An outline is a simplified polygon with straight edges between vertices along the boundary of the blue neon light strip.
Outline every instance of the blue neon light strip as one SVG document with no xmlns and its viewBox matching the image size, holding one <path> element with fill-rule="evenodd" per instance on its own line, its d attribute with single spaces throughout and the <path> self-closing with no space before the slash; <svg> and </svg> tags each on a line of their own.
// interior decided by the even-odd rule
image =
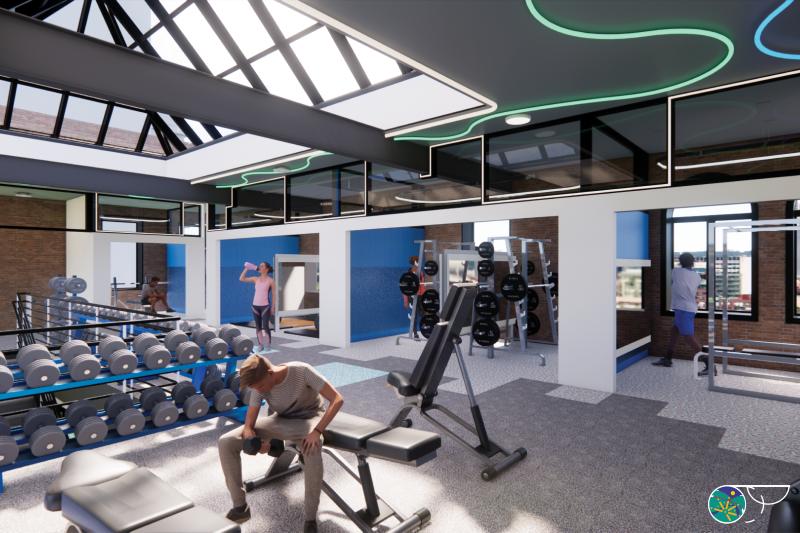
<svg viewBox="0 0 800 533">
<path fill-rule="evenodd" d="M 759 25 L 754 35 L 754 44 L 758 50 L 766 55 L 782 59 L 793 60 L 800 60 L 800 53 L 787 53 L 774 50 L 766 46 L 763 42 L 763 34 L 768 25 L 779 15 L 789 7 L 795 0 L 786 0 L 767 16 Z"/>
</svg>

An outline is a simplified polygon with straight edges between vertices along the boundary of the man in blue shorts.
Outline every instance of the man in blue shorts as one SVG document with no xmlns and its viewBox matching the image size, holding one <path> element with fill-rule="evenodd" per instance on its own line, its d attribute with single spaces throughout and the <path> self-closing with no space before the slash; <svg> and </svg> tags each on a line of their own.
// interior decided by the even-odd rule
<svg viewBox="0 0 800 533">
<path fill-rule="evenodd" d="M 653 363 L 656 366 L 671 367 L 673 354 L 679 338 L 683 337 L 695 353 L 703 351 L 694 336 L 694 319 L 697 311 L 696 294 L 702 282 L 701 275 L 693 270 L 694 258 L 691 253 L 685 252 L 679 256 L 680 267 L 672 270 L 672 308 L 674 312 L 674 322 L 670 332 L 666 356 Z M 701 358 L 706 364 L 706 369 L 700 373 L 702 375 L 708 371 L 707 358 Z"/>
</svg>

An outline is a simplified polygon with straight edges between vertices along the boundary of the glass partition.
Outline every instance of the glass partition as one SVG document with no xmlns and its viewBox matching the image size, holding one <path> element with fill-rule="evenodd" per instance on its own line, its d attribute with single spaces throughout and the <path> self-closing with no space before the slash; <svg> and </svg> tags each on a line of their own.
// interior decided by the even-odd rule
<svg viewBox="0 0 800 533">
<path fill-rule="evenodd" d="M 269 180 L 246 187 L 234 189 L 234 204 L 230 211 L 232 228 L 249 225 L 262 225 L 279 224 L 284 222 L 284 177 Z"/>
<path fill-rule="evenodd" d="M 26 187 L 11 185 L 0 185 L 0 226 L 24 228 L 40 228 L 82 230 L 87 229 L 87 209 L 91 208 L 94 201 L 94 195 L 85 193 Z"/>
<path fill-rule="evenodd" d="M 224 204 L 216 203 L 207 204 L 207 230 L 210 231 L 227 229 L 227 206 Z"/>
<path fill-rule="evenodd" d="M 200 236 L 201 234 L 202 206 L 198 204 L 184 204 L 183 211 L 183 234 L 189 236 Z"/>
<path fill-rule="evenodd" d="M 100 195 L 97 198 L 97 231 L 129 232 L 157 234 L 181 234 L 182 203 L 125 196 Z M 118 222 L 128 223 L 125 229 L 121 229 L 113 223 Z"/>
<path fill-rule="evenodd" d="M 321 170 L 299 175 L 286 176 L 286 185 L 287 221 L 298 221 L 333 217 L 361 215 L 365 213 L 364 162 Z"/>
<path fill-rule="evenodd" d="M 158 312 L 186 312 L 186 244 L 141 243 L 126 241 L 110 243 L 110 259 L 109 270 L 111 281 L 111 305 L 131 309 L 146 309 Z M 124 233 L 124 224 L 136 224 L 129 222 L 114 222 L 109 225 Z"/>
</svg>

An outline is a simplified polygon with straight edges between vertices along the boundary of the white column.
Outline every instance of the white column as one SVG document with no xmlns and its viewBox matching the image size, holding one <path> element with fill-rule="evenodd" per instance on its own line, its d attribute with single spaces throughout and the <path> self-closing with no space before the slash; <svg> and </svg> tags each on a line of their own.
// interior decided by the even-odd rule
<svg viewBox="0 0 800 533">
<path fill-rule="evenodd" d="M 335 222 L 330 222 L 320 228 L 319 239 L 320 279 L 320 343 L 337 347 L 344 347 L 350 344 L 350 233 L 340 225 Z"/>
<path fill-rule="evenodd" d="M 559 217 L 559 275 L 557 304 L 559 318 L 558 383 L 608 392 L 614 392 L 616 383 L 616 326 L 615 293 L 616 220 L 614 210 L 581 208 L 583 201 Z"/>
</svg>

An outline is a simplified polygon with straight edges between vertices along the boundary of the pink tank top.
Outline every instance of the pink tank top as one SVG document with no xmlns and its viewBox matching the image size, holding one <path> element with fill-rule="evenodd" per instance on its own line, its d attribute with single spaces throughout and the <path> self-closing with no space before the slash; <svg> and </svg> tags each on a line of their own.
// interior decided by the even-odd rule
<svg viewBox="0 0 800 533">
<path fill-rule="evenodd" d="M 269 296 L 270 296 L 270 279 L 258 279 L 255 283 L 255 292 L 252 305 L 259 306 L 265 306 L 271 304 Z"/>
</svg>

